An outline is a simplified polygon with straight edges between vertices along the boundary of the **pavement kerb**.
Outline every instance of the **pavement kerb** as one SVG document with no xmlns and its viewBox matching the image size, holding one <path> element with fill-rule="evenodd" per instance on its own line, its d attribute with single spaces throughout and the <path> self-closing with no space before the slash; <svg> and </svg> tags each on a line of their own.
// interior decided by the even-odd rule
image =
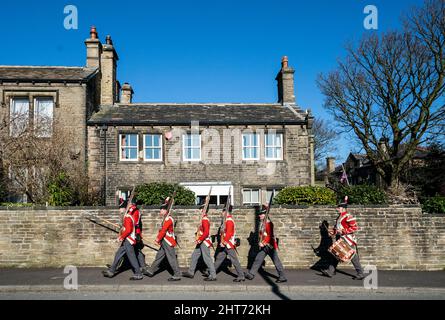
<svg viewBox="0 0 445 320">
<path fill-rule="evenodd" d="M 445 288 L 417 287 L 379 287 L 376 289 L 365 289 L 364 287 L 350 286 L 307 286 L 281 285 L 277 287 L 255 285 L 251 286 L 243 285 L 239 286 L 223 285 L 131 285 L 79 285 L 77 291 L 82 292 L 244 292 L 270 292 L 279 290 L 281 292 L 362 292 L 377 293 L 384 292 L 388 293 L 393 292 L 407 291 L 412 293 L 419 292 L 435 292 L 445 294 Z M 4 286 L 0 286 L 0 293 L 17 292 L 67 292 L 73 290 L 68 290 L 59 285 L 8 285 Z"/>
</svg>

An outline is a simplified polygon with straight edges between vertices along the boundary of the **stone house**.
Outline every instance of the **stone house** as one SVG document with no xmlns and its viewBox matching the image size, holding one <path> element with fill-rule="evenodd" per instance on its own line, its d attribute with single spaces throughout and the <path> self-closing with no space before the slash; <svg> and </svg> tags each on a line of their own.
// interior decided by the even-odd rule
<svg viewBox="0 0 445 320">
<path fill-rule="evenodd" d="M 119 197 L 124 197 L 134 185 L 153 182 L 179 183 L 195 192 L 198 201 L 212 188 L 212 204 L 224 203 L 230 187 L 232 191 L 232 200 L 235 205 L 254 205 L 265 201 L 271 193 L 291 185 L 314 185 L 314 167 L 312 125 L 313 119 L 310 111 L 304 111 L 296 105 L 294 90 L 294 69 L 289 67 L 287 57 L 283 57 L 281 68 L 276 77 L 279 101 L 275 103 L 219 103 L 187 104 L 133 103 L 133 88 L 126 82 L 122 87 L 117 79 L 117 68 L 118 56 L 110 36 L 101 44 L 96 30 L 93 26 L 86 42 L 86 67 L 32 67 L 0 66 L 0 93 L 1 105 L 0 116 L 4 119 L 19 111 L 27 114 L 31 128 L 42 97 L 47 111 L 55 120 L 54 125 L 65 125 L 70 127 L 78 140 L 73 152 L 80 153 L 75 161 L 83 161 L 90 180 L 89 190 L 101 194 L 105 205 L 116 205 Z"/>
</svg>

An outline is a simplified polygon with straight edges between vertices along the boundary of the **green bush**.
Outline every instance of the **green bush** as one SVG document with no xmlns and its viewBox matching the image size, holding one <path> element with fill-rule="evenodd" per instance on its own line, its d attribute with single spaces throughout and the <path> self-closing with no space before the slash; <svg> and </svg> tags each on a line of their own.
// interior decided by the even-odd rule
<svg viewBox="0 0 445 320">
<path fill-rule="evenodd" d="M 369 205 L 386 204 L 388 200 L 386 193 L 382 190 L 375 186 L 369 185 L 356 185 L 354 186 L 346 186 L 342 187 L 339 191 L 339 201 L 343 201 L 344 197 L 347 196 L 349 197 L 348 204 L 364 205 Z"/>
<path fill-rule="evenodd" d="M 148 184 L 137 186 L 135 190 L 137 194 L 136 198 L 141 201 L 145 205 L 158 205 L 162 204 L 167 197 L 172 195 L 176 187 L 175 205 L 195 205 L 195 199 L 196 197 L 194 192 L 184 187 L 175 184 L 159 183 L 152 183 Z"/>
<path fill-rule="evenodd" d="M 445 213 L 445 197 L 439 196 L 435 196 L 437 197 L 427 198 L 422 205 L 422 208 L 424 212 L 431 213 Z"/>
<path fill-rule="evenodd" d="M 74 198 L 74 191 L 70 185 L 68 176 L 62 172 L 55 178 L 49 183 L 48 188 L 49 197 L 48 202 L 50 206 L 69 206 L 73 204 Z"/>
<path fill-rule="evenodd" d="M 323 187 L 287 187 L 280 191 L 274 199 L 274 203 L 278 204 L 291 205 L 336 205 L 336 197 L 335 193 L 331 190 L 327 188 Z"/>
</svg>

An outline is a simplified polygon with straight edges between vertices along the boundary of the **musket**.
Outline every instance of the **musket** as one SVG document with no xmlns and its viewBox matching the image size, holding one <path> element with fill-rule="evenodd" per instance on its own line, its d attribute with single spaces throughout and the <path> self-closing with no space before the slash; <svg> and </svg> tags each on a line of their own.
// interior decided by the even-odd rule
<svg viewBox="0 0 445 320">
<path fill-rule="evenodd" d="M 122 228 L 118 225 L 107 220 L 102 218 L 96 217 L 93 218 L 88 216 L 84 216 L 86 219 L 98 225 L 116 233 L 120 234 L 120 230 Z M 96 220 L 99 219 L 109 224 L 114 227 L 115 228 L 113 228 L 102 223 Z M 144 246 L 156 251 L 158 251 L 158 249 L 152 247 L 144 243 Z"/>
<path fill-rule="evenodd" d="M 274 192 L 272 192 L 268 205 L 266 210 L 265 217 L 261 224 L 260 228 L 260 232 L 263 233 L 264 233 L 266 224 L 268 220 L 271 221 L 269 217 L 270 209 L 271 208 L 274 196 Z M 259 242 L 260 244 L 261 242 L 261 235 L 260 233 Z"/>
</svg>

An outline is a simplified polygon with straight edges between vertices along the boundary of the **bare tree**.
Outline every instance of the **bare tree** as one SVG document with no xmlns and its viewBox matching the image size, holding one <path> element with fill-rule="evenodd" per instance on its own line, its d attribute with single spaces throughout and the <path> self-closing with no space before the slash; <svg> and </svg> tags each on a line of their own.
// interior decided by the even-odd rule
<svg viewBox="0 0 445 320">
<path fill-rule="evenodd" d="M 442 130 L 445 124 L 445 107 L 444 103 L 445 83 L 445 0 L 427 0 L 423 7 L 414 8 L 403 20 L 403 30 L 384 33 L 380 36 L 375 34 L 364 37 L 357 47 L 347 45 L 347 57 L 340 62 L 336 71 L 319 77 L 318 84 L 322 92 L 326 97 L 325 106 L 333 115 L 344 131 L 352 133 L 358 138 L 369 157 L 389 188 L 397 188 L 402 169 L 412 158 L 417 147 Z"/>
<path fill-rule="evenodd" d="M 4 119 L 0 125 L 0 158 L 2 163 L 3 177 L 9 194 L 26 194 L 28 202 L 43 204 L 49 200 L 48 187 L 49 183 L 57 178 L 61 172 L 67 175 L 73 188 L 81 198 L 87 198 L 87 178 L 84 162 L 78 159 L 79 155 L 72 151 L 76 143 L 76 137 L 62 125 L 54 123 L 53 119 L 40 119 L 39 124 L 34 123 L 33 129 L 28 126 L 28 116 L 21 114 L 16 115 L 12 114 L 8 120 Z"/>
<path fill-rule="evenodd" d="M 338 135 L 336 131 L 332 129 L 328 122 L 322 119 L 315 119 L 313 124 L 314 144 L 314 156 L 316 162 L 320 162 L 332 152 L 335 150 L 334 141 L 337 139 Z"/>
</svg>

